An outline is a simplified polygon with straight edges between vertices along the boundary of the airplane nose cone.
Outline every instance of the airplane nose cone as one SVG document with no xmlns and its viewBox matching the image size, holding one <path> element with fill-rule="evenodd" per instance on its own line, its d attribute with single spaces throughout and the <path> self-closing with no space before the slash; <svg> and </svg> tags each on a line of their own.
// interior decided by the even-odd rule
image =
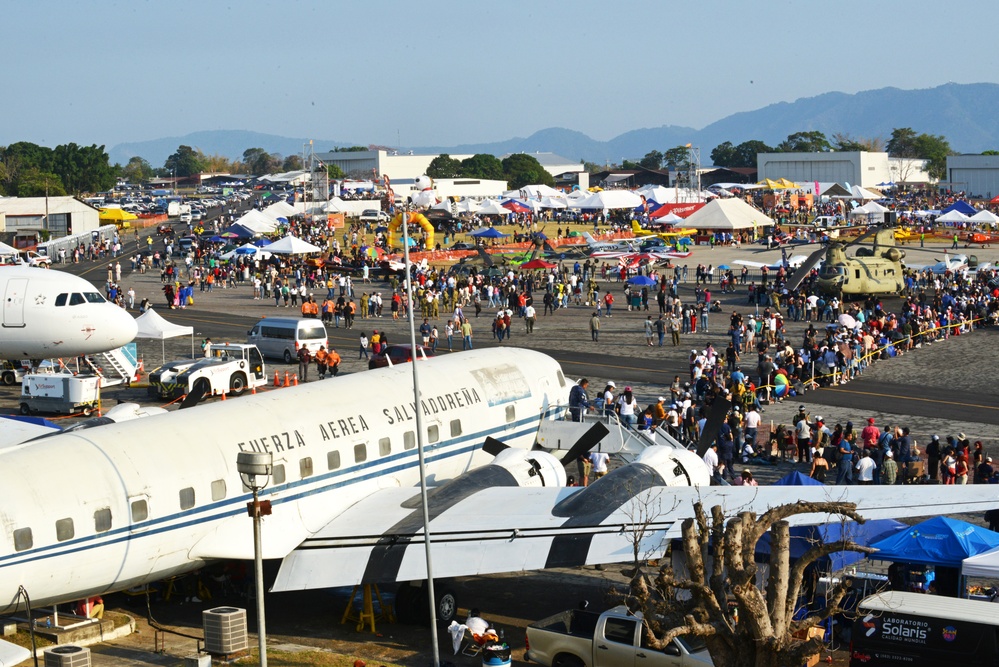
<svg viewBox="0 0 999 667">
<path fill-rule="evenodd" d="M 138 333 L 138 325 L 135 319 L 124 309 L 114 306 L 113 312 L 106 323 L 110 337 L 113 339 L 115 347 L 119 347 L 133 341 Z"/>
</svg>

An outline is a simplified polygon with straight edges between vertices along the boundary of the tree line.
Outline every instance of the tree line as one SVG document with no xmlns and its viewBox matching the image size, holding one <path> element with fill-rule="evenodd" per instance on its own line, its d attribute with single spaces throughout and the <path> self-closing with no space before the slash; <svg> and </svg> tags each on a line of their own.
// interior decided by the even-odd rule
<svg viewBox="0 0 999 667">
<path fill-rule="evenodd" d="M 822 131 L 803 131 L 790 134 L 786 139 L 775 146 L 771 146 L 760 140 L 749 140 L 736 145 L 729 141 L 721 143 L 711 151 L 710 156 L 713 164 L 718 167 L 756 167 L 758 153 L 811 152 L 856 152 L 860 151 L 877 152 L 886 151 L 892 157 L 920 159 L 928 159 L 928 172 L 933 178 L 942 179 L 946 173 L 946 157 L 955 154 L 945 136 L 918 133 L 911 128 L 894 128 L 888 141 L 881 137 L 854 137 L 844 133 L 834 133 L 830 140 Z M 688 149 L 684 146 L 678 146 L 662 152 L 653 149 L 637 162 L 625 160 L 622 168 L 634 168 L 682 170 L 687 167 Z"/>
<path fill-rule="evenodd" d="M 538 161 L 534 156 L 523 153 L 514 153 L 501 160 L 490 154 L 476 154 L 463 160 L 456 159 L 447 154 L 441 154 L 432 160 L 426 174 L 432 178 L 469 178 L 506 181 L 509 187 L 515 189 L 532 184 L 555 185 L 554 178 Z"/>
</svg>

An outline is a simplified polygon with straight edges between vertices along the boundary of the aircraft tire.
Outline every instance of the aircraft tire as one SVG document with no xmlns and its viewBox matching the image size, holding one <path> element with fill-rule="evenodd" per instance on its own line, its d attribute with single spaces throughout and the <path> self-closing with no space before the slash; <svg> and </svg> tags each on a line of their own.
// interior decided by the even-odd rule
<svg viewBox="0 0 999 667">
<path fill-rule="evenodd" d="M 16 374 L 12 371 L 5 371 L 2 376 L 2 382 L 4 385 L 11 386 L 15 384 L 16 380 Z"/>
</svg>

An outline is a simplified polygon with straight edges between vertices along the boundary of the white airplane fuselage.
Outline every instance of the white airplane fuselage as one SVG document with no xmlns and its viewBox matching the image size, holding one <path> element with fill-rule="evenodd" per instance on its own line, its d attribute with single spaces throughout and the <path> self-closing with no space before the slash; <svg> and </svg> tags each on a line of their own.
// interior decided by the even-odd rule
<svg viewBox="0 0 999 667">
<path fill-rule="evenodd" d="M 245 506 L 252 496 L 236 472 L 236 455 L 243 450 L 272 452 L 276 474 L 260 496 L 272 503 L 273 514 L 263 519 L 263 557 L 280 559 L 344 510 L 380 488 L 417 486 L 416 410 L 421 409 L 424 449 L 429 483 L 448 479 L 492 460 L 480 447 L 488 435 L 525 450 L 533 445 L 540 420 L 554 417 L 570 388 L 556 361 L 540 353 L 512 348 L 464 352 L 419 363 L 422 399 L 418 409 L 412 388 L 412 366 L 406 364 L 141 419 L 53 436 L 0 450 L 0 485 L 7 499 L 0 514 L 0 613 L 11 612 L 19 585 L 23 585 L 35 606 L 56 603 L 127 588 L 195 569 L 210 559 L 253 558 L 252 528 Z"/>
<path fill-rule="evenodd" d="M 0 316 L 0 359 L 40 359 L 91 354 L 115 349 L 132 341 L 137 333 L 136 321 L 125 310 L 108 302 L 94 286 L 84 279 L 62 271 L 12 266 L 0 268 L 0 296 L 3 300 Z"/>
</svg>

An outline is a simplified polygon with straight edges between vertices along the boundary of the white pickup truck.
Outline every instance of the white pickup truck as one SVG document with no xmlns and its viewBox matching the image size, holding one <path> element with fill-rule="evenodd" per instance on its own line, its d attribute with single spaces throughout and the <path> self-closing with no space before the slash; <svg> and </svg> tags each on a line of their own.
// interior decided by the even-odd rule
<svg viewBox="0 0 999 667">
<path fill-rule="evenodd" d="M 149 392 L 163 398 L 174 398 L 204 388 L 205 396 L 226 394 L 236 396 L 240 395 L 248 389 L 267 385 L 267 378 L 262 355 L 256 345 L 223 343 L 209 345 L 209 356 L 202 358 L 186 359 L 168 362 L 149 373 Z"/>
<path fill-rule="evenodd" d="M 702 667 L 713 664 L 702 640 L 692 637 L 682 637 L 675 640 L 663 649 L 649 649 L 642 643 L 643 618 L 633 614 L 623 605 L 600 613 L 577 610 L 569 610 L 536 622 L 527 627 L 527 650 L 524 659 L 536 662 L 544 667 L 620 667 L 625 665 L 639 667 Z"/>
</svg>

